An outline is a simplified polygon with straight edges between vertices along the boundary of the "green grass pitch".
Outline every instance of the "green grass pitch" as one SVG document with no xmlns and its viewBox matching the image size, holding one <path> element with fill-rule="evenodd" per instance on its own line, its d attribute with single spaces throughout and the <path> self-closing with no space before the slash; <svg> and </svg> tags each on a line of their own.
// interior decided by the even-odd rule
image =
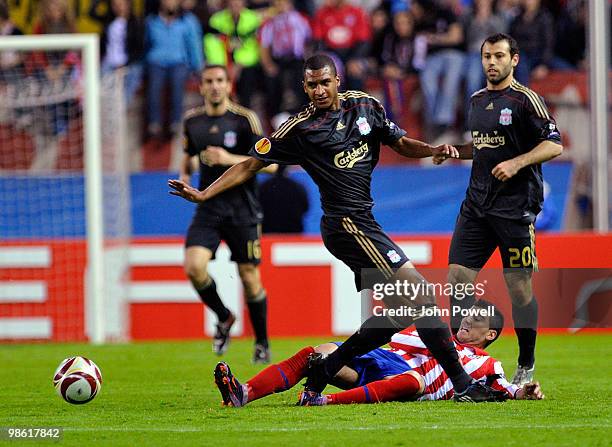
<svg viewBox="0 0 612 447">
<path fill-rule="evenodd" d="M 487 404 L 458 404 L 453 402 L 399 403 L 301 408 L 294 406 L 298 388 L 260 400 L 242 409 L 220 408 L 220 398 L 212 379 L 212 371 L 218 359 L 211 352 L 209 341 L 169 343 L 142 343 L 98 346 L 67 344 L 5 345 L 0 347 L 0 427 L 64 427 L 64 435 L 59 445 L 159 446 L 184 445 L 284 445 L 302 445 L 467 446 L 562 446 L 611 445 L 612 336 L 604 334 L 580 334 L 576 335 L 541 335 L 538 342 L 537 376 L 547 397 L 544 401 L 523 401 Z M 52 375 L 59 362 L 70 355 L 82 355 L 92 359 L 101 367 L 104 382 L 100 394 L 87 405 L 70 405 L 59 398 L 52 386 Z M 234 341 L 226 357 L 238 379 L 245 380 L 261 368 L 250 364 L 251 341 Z M 508 334 L 491 347 L 490 353 L 502 361 L 509 376 L 513 372 L 516 347 L 515 338 Z M 307 344 L 316 344 L 325 340 L 284 339 L 273 341 L 274 360 L 281 360 Z M 33 441 L 0 441 L 7 445 L 17 444 L 36 445 Z"/>
</svg>

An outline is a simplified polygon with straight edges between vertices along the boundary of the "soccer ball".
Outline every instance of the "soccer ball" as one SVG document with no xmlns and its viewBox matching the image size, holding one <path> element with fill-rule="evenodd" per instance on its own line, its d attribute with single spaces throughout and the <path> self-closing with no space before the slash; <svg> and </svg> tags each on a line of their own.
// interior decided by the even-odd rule
<svg viewBox="0 0 612 447">
<path fill-rule="evenodd" d="M 100 370 L 94 362 L 84 357 L 76 356 L 64 359 L 60 364 L 56 370 L 53 379 L 53 384 L 58 394 L 67 402 L 74 404 L 83 404 L 92 400 L 100 390 L 102 382 L 102 378 Z"/>
</svg>

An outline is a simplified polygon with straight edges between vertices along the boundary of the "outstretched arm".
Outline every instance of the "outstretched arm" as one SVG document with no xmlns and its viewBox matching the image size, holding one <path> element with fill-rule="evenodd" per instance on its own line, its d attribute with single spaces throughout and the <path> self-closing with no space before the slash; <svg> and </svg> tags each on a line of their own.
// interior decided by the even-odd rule
<svg viewBox="0 0 612 447">
<path fill-rule="evenodd" d="M 248 157 L 246 160 L 231 167 L 205 190 L 201 191 L 180 180 L 172 179 L 168 180 L 168 185 L 171 189 L 170 194 L 178 196 L 192 202 L 198 203 L 203 202 L 225 191 L 241 184 L 247 181 L 266 165 L 265 163 L 252 157 Z"/>
<path fill-rule="evenodd" d="M 447 144 L 440 145 L 435 147 L 421 141 L 402 136 L 395 143 L 391 145 L 392 150 L 405 157 L 412 158 L 423 158 L 432 156 L 436 159 L 455 158 L 459 158 L 459 153 L 455 147 Z"/>
<path fill-rule="evenodd" d="M 205 164 L 212 166 L 232 166 L 240 163 L 250 158 L 250 156 L 231 153 L 222 147 L 216 146 L 208 146 L 206 150 L 202 152 L 202 158 Z M 263 166 L 260 172 L 263 172 L 273 174 L 277 171 L 279 165 L 273 164 Z"/>
<path fill-rule="evenodd" d="M 472 142 L 470 141 L 461 145 L 457 145 L 456 148 L 458 153 L 458 157 L 454 157 L 452 158 L 467 159 L 472 159 L 473 155 Z M 448 157 L 443 154 L 438 155 L 433 155 L 433 163 L 437 165 L 442 164 Z"/>
</svg>

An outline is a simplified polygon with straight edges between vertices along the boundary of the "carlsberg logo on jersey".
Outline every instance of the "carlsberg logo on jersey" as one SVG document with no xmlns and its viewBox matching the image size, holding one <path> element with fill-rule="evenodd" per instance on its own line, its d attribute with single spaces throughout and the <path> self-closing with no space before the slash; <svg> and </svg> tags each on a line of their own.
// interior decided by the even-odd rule
<svg viewBox="0 0 612 447">
<path fill-rule="evenodd" d="M 505 145 L 505 135 L 498 135 L 496 130 L 493 133 L 493 135 L 485 134 L 481 134 L 477 131 L 472 131 L 473 144 L 477 149 L 490 148 L 497 148 L 501 146 Z"/>
<path fill-rule="evenodd" d="M 366 156 L 369 149 L 367 142 L 355 148 L 345 151 L 338 153 L 334 158 L 334 164 L 339 168 L 352 168 L 355 164 L 357 162 L 362 159 Z"/>
</svg>

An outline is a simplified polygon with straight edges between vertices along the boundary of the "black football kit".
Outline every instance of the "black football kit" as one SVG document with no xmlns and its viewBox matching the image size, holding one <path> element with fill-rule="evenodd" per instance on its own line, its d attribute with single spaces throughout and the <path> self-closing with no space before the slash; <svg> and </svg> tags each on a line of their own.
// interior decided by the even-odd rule
<svg viewBox="0 0 612 447">
<path fill-rule="evenodd" d="M 187 233 L 186 246 L 202 246 L 211 250 L 214 254 L 223 239 L 228 245 L 232 254 L 232 261 L 239 263 L 249 263 L 258 264 L 260 260 L 259 242 L 262 213 L 257 194 L 256 179 L 252 178 L 247 182 L 222 193 L 208 201 L 199 204 Z M 249 150 L 262 134 L 261 124 L 255 113 L 234 103 L 230 103 L 225 114 L 218 116 L 210 116 L 205 113 L 204 107 L 195 108 L 188 112 L 184 124 L 184 151 L 192 156 L 199 156 L 200 174 L 199 189 L 203 190 L 221 176 L 230 167 L 226 166 L 209 166 L 204 163 L 201 154 L 208 146 L 219 146 L 233 154 L 248 155 Z"/>
<path fill-rule="evenodd" d="M 500 163 L 530 151 L 541 142 L 546 140 L 561 144 L 560 133 L 542 98 L 531 90 L 514 81 L 504 90 L 480 90 L 472 95 L 469 106 L 468 120 L 473 142 L 473 162 L 470 181 L 456 224 L 449 254 L 449 263 L 462 265 L 474 269 L 482 268 L 496 248 L 499 246 L 504 268 L 537 268 L 534 240 L 534 226 L 535 218 L 542 208 L 543 198 L 543 180 L 541 164 L 526 166 L 504 183 L 492 176 L 492 170 Z"/>
<path fill-rule="evenodd" d="M 398 268 L 408 260 L 405 254 L 383 231 L 372 215 L 373 203 L 370 190 L 372 172 L 378 161 L 381 143 L 391 145 L 398 141 L 406 133 L 386 118 L 384 109 L 376 99 L 360 91 L 347 91 L 339 94 L 340 106 L 338 110 L 317 110 L 312 103 L 299 113 L 289 119 L 269 138 L 260 139 L 251 150 L 251 155 L 267 163 L 291 164 L 300 165 L 311 177 L 319 188 L 324 215 L 321 221 L 321 233 L 326 248 L 336 257 L 349 266 L 354 273 L 358 290 L 369 288 L 375 282 L 390 278 Z M 377 272 L 362 278 L 362 268 Z"/>
</svg>

